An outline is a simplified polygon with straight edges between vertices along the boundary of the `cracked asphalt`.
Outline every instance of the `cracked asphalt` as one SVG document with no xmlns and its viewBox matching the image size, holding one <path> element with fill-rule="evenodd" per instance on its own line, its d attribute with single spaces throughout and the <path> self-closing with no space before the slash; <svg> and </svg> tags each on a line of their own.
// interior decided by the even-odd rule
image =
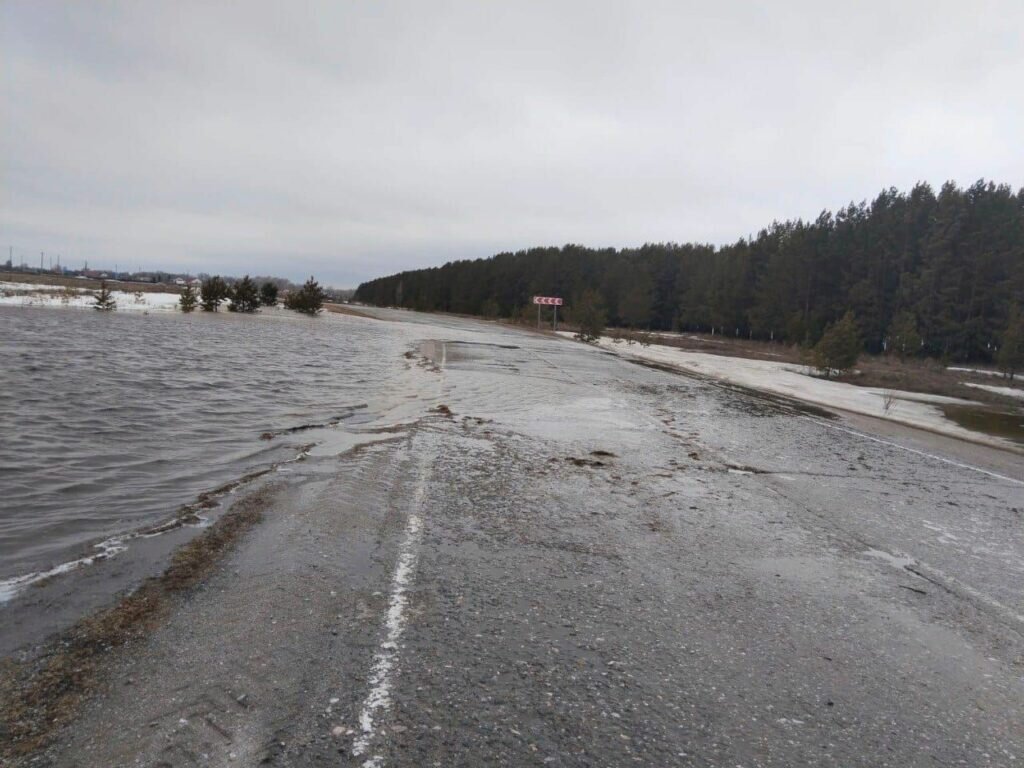
<svg viewBox="0 0 1024 768">
<path fill-rule="evenodd" d="M 337 455 L 313 456 L 263 488 L 265 518 L 145 642 L 112 655 L 103 691 L 32 765 L 77 766 L 626 766 L 1012 766 L 1024 759 L 1024 468 L 1021 457 L 861 420 L 856 422 L 630 362 L 571 342 L 462 320 L 380 313 L 413 323 L 423 340 L 402 363 L 421 414 L 388 439 Z"/>
</svg>

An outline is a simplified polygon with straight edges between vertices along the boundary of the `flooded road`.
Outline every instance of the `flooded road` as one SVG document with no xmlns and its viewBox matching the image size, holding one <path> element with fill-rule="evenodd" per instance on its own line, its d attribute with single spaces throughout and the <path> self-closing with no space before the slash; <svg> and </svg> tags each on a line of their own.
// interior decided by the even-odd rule
<svg viewBox="0 0 1024 768">
<path fill-rule="evenodd" d="M 385 321 L 337 317 L 332 328 L 379 338 L 390 386 L 403 395 L 375 416 L 373 441 L 345 451 L 359 428 L 342 421 L 317 437 L 324 449 L 255 481 L 265 505 L 263 518 L 200 588 L 180 597 L 166 622 L 105 660 L 102 688 L 33 764 L 61 766 L 157 765 L 396 766 L 446 765 L 1010 766 L 1024 757 L 1024 478 L 1020 456 L 865 421 L 831 417 L 708 382 L 642 366 L 571 341 L 457 319 L 375 310 Z M 131 552 L 86 569 L 98 578 Z"/>
</svg>

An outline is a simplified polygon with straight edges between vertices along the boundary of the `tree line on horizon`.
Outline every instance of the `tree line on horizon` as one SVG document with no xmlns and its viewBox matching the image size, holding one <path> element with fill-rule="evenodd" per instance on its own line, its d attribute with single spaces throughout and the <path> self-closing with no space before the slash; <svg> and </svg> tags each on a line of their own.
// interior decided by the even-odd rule
<svg viewBox="0 0 1024 768">
<path fill-rule="evenodd" d="M 1024 296 L 1024 190 L 981 180 L 964 189 L 949 181 L 936 194 L 930 184 L 918 183 L 908 194 L 889 187 L 871 202 L 852 203 L 836 212 L 824 211 L 813 221 L 774 222 L 756 235 L 722 247 L 693 243 L 657 243 L 635 248 L 541 247 L 479 259 L 450 262 L 440 267 L 408 271 L 362 283 L 356 290 L 355 299 L 369 304 L 497 317 L 530 317 L 534 294 L 566 297 L 570 314 L 585 292 L 596 298 L 610 325 L 641 329 L 707 332 L 815 346 L 830 326 L 851 314 L 863 351 L 927 355 L 961 361 L 992 360 L 1003 336 L 1019 318 Z"/>
</svg>

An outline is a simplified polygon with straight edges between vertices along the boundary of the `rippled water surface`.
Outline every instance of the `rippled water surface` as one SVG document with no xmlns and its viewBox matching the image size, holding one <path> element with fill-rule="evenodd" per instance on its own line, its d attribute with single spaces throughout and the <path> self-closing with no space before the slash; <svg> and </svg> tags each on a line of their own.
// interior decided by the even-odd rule
<svg viewBox="0 0 1024 768">
<path fill-rule="evenodd" d="M 85 542 L 167 519 L 199 494 L 251 471 L 295 456 L 307 433 L 286 431 L 309 424 L 369 420 L 389 397 L 402 397 L 393 373 L 401 368 L 403 339 L 386 331 L 395 324 L 332 316 L 308 318 L 281 312 L 257 316 L 191 314 L 128 314 L 0 307 L 0 578 L 55 564 Z M 260 435 L 284 432 L 271 441 Z"/>
</svg>

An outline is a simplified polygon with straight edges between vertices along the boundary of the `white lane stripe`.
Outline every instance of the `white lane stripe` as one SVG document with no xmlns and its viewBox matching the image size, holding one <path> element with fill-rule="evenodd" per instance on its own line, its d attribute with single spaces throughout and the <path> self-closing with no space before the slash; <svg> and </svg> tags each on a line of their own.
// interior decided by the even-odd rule
<svg viewBox="0 0 1024 768">
<path fill-rule="evenodd" d="M 901 449 L 907 452 L 948 464 L 956 467 L 973 471 L 998 479 L 1021 485 L 1024 485 L 1024 480 L 1007 476 L 964 463 L 959 462 L 940 456 L 932 454 L 879 438 L 851 429 L 826 422 L 804 415 L 803 418 L 821 426 L 840 431 L 877 443 Z"/>
<path fill-rule="evenodd" d="M 405 628 L 406 618 L 407 591 L 415 574 L 422 531 L 422 520 L 420 512 L 425 494 L 427 480 L 426 459 L 424 455 L 418 474 L 418 481 L 393 577 L 388 610 L 385 623 L 386 635 L 375 656 L 370 675 L 370 690 L 365 700 L 359 717 L 360 735 L 355 739 L 352 750 L 353 756 L 361 756 L 368 752 L 377 731 L 374 719 L 390 710 L 393 674 L 398 662 L 399 644 Z M 381 755 L 372 755 L 362 763 L 365 768 L 378 768 L 382 763 Z"/>
</svg>

